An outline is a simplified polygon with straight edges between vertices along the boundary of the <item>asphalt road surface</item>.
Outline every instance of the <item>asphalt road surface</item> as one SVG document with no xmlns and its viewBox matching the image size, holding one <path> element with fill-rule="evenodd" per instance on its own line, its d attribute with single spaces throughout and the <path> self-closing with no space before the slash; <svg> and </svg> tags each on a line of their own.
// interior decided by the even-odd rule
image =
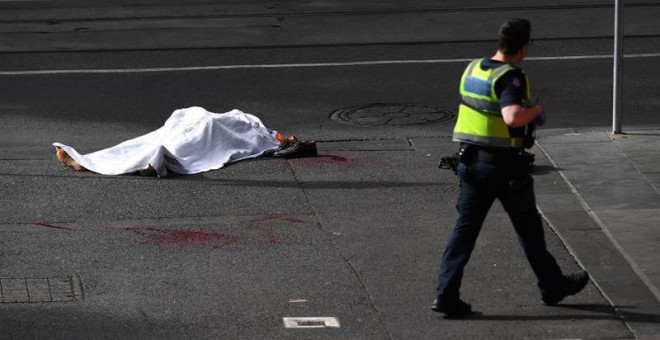
<svg viewBox="0 0 660 340">
<path fill-rule="evenodd" d="M 532 276 L 505 214 L 497 205 L 490 215 L 468 269 L 463 293 L 480 313 L 472 320 L 446 320 L 430 311 L 439 257 L 453 223 L 457 180 L 451 172 L 436 170 L 439 158 L 454 151 L 451 136 L 460 75 L 469 59 L 493 54 L 498 25 L 508 17 L 527 17 L 533 24 L 533 46 L 524 66 L 549 115 L 546 130 L 611 126 L 613 2 L 598 0 L 538 2 L 520 1 L 322 1 L 224 1 L 197 1 L 185 4 L 175 1 L 86 2 L 82 4 L 59 1 L 0 1 L 0 293 L 0 339 L 165 339 L 273 338 L 404 339 L 568 339 L 635 339 L 635 335 L 593 283 L 564 309 L 542 306 Z M 269 128 L 319 142 L 320 157 L 294 160 L 256 159 L 202 174 L 164 179 L 75 173 L 56 162 L 51 142 L 62 142 L 87 153 L 159 128 L 173 110 L 193 105 L 221 113 L 235 108 L 257 115 Z M 660 125 L 659 77 L 660 2 L 626 1 L 623 120 L 626 126 Z M 580 263 L 548 226 L 548 246 L 566 271 L 577 270 Z M 285 317 L 336 317 L 341 327 L 322 327 L 318 320 L 297 323 L 305 329 L 285 328 Z"/>
</svg>

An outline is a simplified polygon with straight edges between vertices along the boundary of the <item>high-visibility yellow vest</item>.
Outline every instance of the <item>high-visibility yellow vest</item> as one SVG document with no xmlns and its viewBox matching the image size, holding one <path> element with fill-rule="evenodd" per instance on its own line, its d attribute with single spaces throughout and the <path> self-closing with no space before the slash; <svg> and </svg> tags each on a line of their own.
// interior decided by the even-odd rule
<svg viewBox="0 0 660 340">
<path fill-rule="evenodd" d="M 495 92 L 495 82 L 509 71 L 516 69 L 508 63 L 492 69 L 484 70 L 479 66 L 484 59 L 479 59 L 471 62 L 466 69 L 461 79 L 460 88 L 460 93 L 462 97 L 462 102 L 459 107 L 459 112 L 453 135 L 453 140 L 486 146 L 513 148 L 523 148 L 523 137 L 512 137 L 511 128 L 505 124 L 501 112 L 500 100 Z M 527 76 L 523 73 L 526 84 L 525 102 L 531 98 L 531 89 Z"/>
</svg>

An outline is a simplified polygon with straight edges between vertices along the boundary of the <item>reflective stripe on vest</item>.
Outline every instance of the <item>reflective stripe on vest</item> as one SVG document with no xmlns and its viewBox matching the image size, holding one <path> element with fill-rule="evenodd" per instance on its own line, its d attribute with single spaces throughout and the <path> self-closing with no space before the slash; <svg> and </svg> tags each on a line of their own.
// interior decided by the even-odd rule
<svg viewBox="0 0 660 340">
<path fill-rule="evenodd" d="M 453 141 L 461 141 L 488 146 L 515 148 L 521 148 L 523 142 L 522 138 L 512 138 L 508 127 L 502 117 L 500 103 L 494 89 L 495 82 L 507 72 L 515 68 L 509 64 L 504 64 L 494 69 L 482 70 L 480 66 L 483 59 L 478 59 L 469 64 L 461 79 L 460 92 L 462 99 L 462 103 L 459 107 L 459 112 L 453 136 Z M 530 89 L 528 80 L 525 100 L 529 97 Z"/>
</svg>

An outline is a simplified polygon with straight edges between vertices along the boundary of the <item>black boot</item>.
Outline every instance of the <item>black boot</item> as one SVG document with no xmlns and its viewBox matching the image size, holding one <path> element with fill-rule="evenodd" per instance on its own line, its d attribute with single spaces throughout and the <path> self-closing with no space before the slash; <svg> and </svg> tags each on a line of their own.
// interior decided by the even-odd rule
<svg viewBox="0 0 660 340">
<path fill-rule="evenodd" d="M 589 280 L 589 274 L 585 271 L 581 271 L 581 272 L 570 274 L 565 277 L 564 285 L 553 292 L 547 293 L 542 297 L 542 301 L 547 305 L 554 305 L 558 303 L 568 296 L 573 295 L 581 291 L 585 287 Z"/>
<path fill-rule="evenodd" d="M 468 315 L 472 313 L 471 306 L 472 305 L 468 304 L 457 298 L 458 299 L 444 300 L 434 300 L 431 310 L 436 312 L 443 313 L 447 315 L 447 317 L 457 317 L 464 316 Z"/>
<path fill-rule="evenodd" d="M 296 139 L 284 144 L 281 148 L 277 150 L 273 153 L 273 157 L 287 158 L 291 158 L 310 157 L 317 156 L 317 150 L 315 141 L 301 141 Z"/>
</svg>

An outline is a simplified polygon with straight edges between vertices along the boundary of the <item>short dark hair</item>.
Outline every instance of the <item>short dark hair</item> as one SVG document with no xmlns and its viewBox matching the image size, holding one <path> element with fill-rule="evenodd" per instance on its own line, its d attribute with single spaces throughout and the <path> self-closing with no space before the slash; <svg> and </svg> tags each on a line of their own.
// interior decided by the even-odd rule
<svg viewBox="0 0 660 340">
<path fill-rule="evenodd" d="M 502 24 L 499 30 L 498 45 L 498 49 L 503 53 L 507 55 L 514 55 L 528 43 L 530 39 L 531 29 L 531 25 L 529 21 L 525 19 L 514 18 L 508 20 Z"/>
</svg>

